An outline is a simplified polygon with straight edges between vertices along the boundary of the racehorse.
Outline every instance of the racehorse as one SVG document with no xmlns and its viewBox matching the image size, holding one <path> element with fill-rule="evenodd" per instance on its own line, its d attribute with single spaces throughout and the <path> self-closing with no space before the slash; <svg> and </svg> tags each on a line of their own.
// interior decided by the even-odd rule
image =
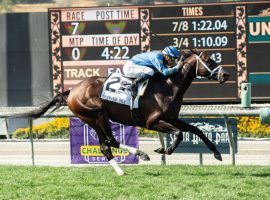
<svg viewBox="0 0 270 200">
<path fill-rule="evenodd" d="M 221 161 L 222 159 L 221 155 L 214 144 L 198 128 L 187 123 L 178 118 L 179 113 L 184 95 L 194 79 L 197 77 L 202 77 L 218 81 L 219 83 L 223 83 L 229 78 L 229 74 L 211 58 L 206 52 L 195 49 L 190 49 L 190 56 L 186 59 L 177 73 L 169 77 L 165 77 L 160 74 L 150 78 L 149 82 L 144 94 L 139 101 L 139 122 L 135 121 L 132 116 L 132 112 L 128 106 L 123 105 L 100 99 L 100 95 L 104 81 L 107 79 L 103 77 L 91 77 L 84 80 L 75 86 L 70 90 L 65 91 L 55 96 L 47 103 L 35 110 L 29 113 L 21 114 L 20 117 L 30 117 L 37 118 L 44 114 L 49 109 L 52 107 L 56 109 L 67 104 L 72 113 L 76 116 L 92 127 L 98 135 L 101 151 L 116 171 L 118 175 L 124 175 L 123 171 L 118 164 L 112 154 L 111 147 L 120 148 L 125 149 L 131 153 L 137 155 L 143 160 L 150 160 L 147 154 L 138 149 L 117 142 L 113 136 L 109 121 L 110 120 L 124 124 L 143 127 L 152 130 L 176 135 L 176 138 L 171 146 L 164 150 L 162 148 L 157 151 L 160 153 L 171 154 L 177 146 L 183 139 L 182 131 L 186 132 L 190 132 L 200 137 L 210 150 L 214 153 L 214 157 Z"/>
</svg>

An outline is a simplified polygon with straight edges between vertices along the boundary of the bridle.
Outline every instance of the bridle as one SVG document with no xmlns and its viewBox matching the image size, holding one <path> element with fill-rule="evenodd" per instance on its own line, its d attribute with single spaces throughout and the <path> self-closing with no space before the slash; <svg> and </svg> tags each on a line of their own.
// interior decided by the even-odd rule
<svg viewBox="0 0 270 200">
<path fill-rule="evenodd" d="M 199 55 L 196 55 L 195 53 L 196 63 L 196 73 L 195 75 L 191 72 L 190 71 L 185 65 L 188 64 L 190 66 L 192 65 L 188 62 L 185 62 L 184 60 L 184 64 L 182 68 L 195 78 L 201 79 L 204 78 L 212 79 L 216 72 L 218 75 L 217 79 L 220 80 L 220 76 L 222 68 L 219 64 L 215 69 L 211 70 L 205 63 L 206 62 L 202 60 L 201 57 L 203 53 L 202 51 Z M 210 73 L 209 76 L 205 77 L 199 76 L 198 74 L 199 62 L 203 65 L 206 70 Z"/>
</svg>

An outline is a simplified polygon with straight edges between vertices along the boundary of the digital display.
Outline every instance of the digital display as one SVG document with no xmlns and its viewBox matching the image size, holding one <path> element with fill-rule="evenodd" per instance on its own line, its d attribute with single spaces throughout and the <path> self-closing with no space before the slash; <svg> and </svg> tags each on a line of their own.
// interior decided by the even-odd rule
<svg viewBox="0 0 270 200">
<path fill-rule="evenodd" d="M 195 80 L 192 85 L 191 89 L 188 90 L 185 96 L 185 100 L 193 101 L 206 100 L 207 96 L 212 98 L 215 101 L 226 99 L 234 100 L 237 96 L 236 65 L 236 27 L 234 6 L 230 5 L 222 5 L 222 9 L 217 9 L 217 5 L 213 4 L 209 5 L 203 4 L 205 5 L 201 5 L 174 7 L 152 8 L 151 30 L 169 44 L 172 44 L 180 49 L 198 48 L 207 52 L 210 56 L 214 60 L 232 74 L 229 81 L 223 85 L 220 85 L 211 81 L 205 80 Z M 157 49 L 161 49 L 163 45 L 154 35 L 152 35 L 151 42 L 151 48 Z M 210 94 L 210 92 L 214 92 L 214 94 Z"/>
<path fill-rule="evenodd" d="M 71 88 L 85 78 L 93 76 L 107 77 L 114 72 L 122 72 L 122 67 L 126 61 L 136 54 L 146 51 L 155 50 L 161 50 L 167 45 L 173 45 L 182 50 L 194 48 L 205 51 L 219 64 L 231 74 L 230 78 L 223 86 L 215 81 L 200 79 L 194 81 L 184 97 L 184 101 L 191 102 L 216 102 L 224 101 L 231 102 L 240 100 L 241 82 L 252 82 L 252 99 L 258 101 L 270 101 L 270 67 L 267 60 L 267 56 L 270 51 L 270 2 L 263 2 L 191 4 L 165 5 L 109 7 L 79 8 L 59 8 L 49 9 L 52 75 L 53 79 L 53 89 L 55 93 Z"/>
</svg>

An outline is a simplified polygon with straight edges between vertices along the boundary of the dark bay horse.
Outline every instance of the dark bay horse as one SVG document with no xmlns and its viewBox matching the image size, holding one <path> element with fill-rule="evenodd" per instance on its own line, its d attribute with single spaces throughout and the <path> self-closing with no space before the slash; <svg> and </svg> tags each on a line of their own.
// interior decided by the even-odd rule
<svg viewBox="0 0 270 200">
<path fill-rule="evenodd" d="M 39 117 L 52 107 L 59 108 L 67 103 L 70 110 L 78 117 L 93 128 L 98 135 L 101 151 L 106 157 L 110 163 L 119 175 L 124 175 L 123 171 L 117 163 L 112 154 L 111 147 L 127 149 L 130 153 L 140 156 L 142 160 L 149 160 L 148 155 L 138 149 L 117 142 L 113 136 L 111 128 L 109 123 L 109 119 L 123 124 L 144 127 L 148 129 L 166 133 L 175 134 L 176 138 L 173 144 L 166 149 L 158 149 L 159 153 L 171 154 L 176 147 L 183 139 L 182 131 L 191 132 L 201 138 L 210 150 L 214 153 L 214 157 L 219 160 L 222 160 L 221 155 L 214 144 L 204 135 L 202 131 L 178 118 L 184 94 L 196 77 L 204 77 L 209 79 L 216 80 L 220 83 L 224 82 L 229 78 L 229 74 L 220 66 L 207 55 L 207 53 L 193 49 L 190 56 L 185 60 L 183 65 L 177 73 L 168 77 L 164 77 L 161 75 L 156 75 L 150 78 L 147 88 L 139 103 L 139 112 L 140 120 L 138 124 L 133 118 L 129 106 L 122 105 L 100 99 L 100 94 L 105 78 L 97 77 L 91 77 L 84 80 L 70 90 L 64 92 L 57 95 L 49 102 L 38 109 L 24 115 L 24 117 L 31 117 L 35 118 Z"/>
</svg>

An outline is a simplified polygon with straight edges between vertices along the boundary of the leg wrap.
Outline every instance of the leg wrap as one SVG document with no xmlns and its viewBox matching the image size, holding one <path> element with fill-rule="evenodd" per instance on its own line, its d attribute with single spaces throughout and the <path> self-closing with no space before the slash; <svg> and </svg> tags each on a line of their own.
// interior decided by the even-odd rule
<svg viewBox="0 0 270 200">
<path fill-rule="evenodd" d="M 113 160 L 112 158 L 109 162 L 111 166 L 112 166 L 119 176 L 125 175 L 124 174 L 124 172 L 120 167 L 116 161 L 114 157 Z"/>
<path fill-rule="evenodd" d="M 123 149 L 125 149 L 129 152 L 135 155 L 138 153 L 138 149 L 137 149 L 133 147 L 132 147 L 122 144 L 121 143 L 119 147 Z"/>
</svg>

